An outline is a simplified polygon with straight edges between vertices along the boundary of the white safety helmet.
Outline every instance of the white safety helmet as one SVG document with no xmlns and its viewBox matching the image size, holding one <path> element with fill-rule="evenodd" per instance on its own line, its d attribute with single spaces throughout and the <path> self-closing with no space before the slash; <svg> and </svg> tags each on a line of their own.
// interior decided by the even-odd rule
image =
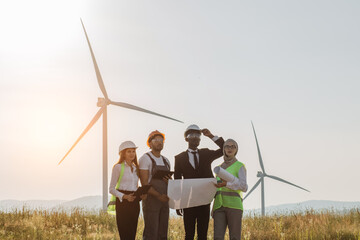
<svg viewBox="0 0 360 240">
<path fill-rule="evenodd" d="M 131 141 L 124 141 L 124 142 L 120 144 L 119 149 L 119 153 L 125 149 L 133 148 L 135 149 L 138 147 Z"/>
<path fill-rule="evenodd" d="M 201 135 L 201 129 L 196 124 L 192 124 L 188 126 L 184 133 L 184 137 L 186 138 L 188 132 L 191 131 L 198 131 Z"/>
</svg>

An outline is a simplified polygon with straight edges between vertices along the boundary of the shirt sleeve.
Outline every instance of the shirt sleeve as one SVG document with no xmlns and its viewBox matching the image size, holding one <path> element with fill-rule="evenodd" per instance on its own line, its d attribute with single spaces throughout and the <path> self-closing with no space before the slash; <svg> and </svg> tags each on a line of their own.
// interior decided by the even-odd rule
<svg viewBox="0 0 360 240">
<path fill-rule="evenodd" d="M 242 166 L 239 171 L 238 174 L 238 178 L 235 177 L 234 181 L 232 182 L 227 182 L 227 183 L 226 187 L 232 190 L 241 190 L 242 192 L 246 192 L 248 188 L 247 182 L 246 179 L 246 170 L 244 166 Z"/>
<path fill-rule="evenodd" d="M 219 138 L 218 136 L 214 136 L 212 139 L 212 141 L 216 142 Z"/>
<path fill-rule="evenodd" d="M 122 202 L 122 198 L 124 194 L 116 190 L 116 186 L 119 179 L 121 170 L 121 166 L 120 164 L 116 164 L 113 168 L 112 171 L 112 175 L 110 184 L 109 188 L 109 192 L 120 200 L 120 202 Z"/>
<path fill-rule="evenodd" d="M 151 161 L 147 155 L 145 153 L 139 160 L 139 169 L 143 170 L 147 170 L 151 171 Z"/>
</svg>

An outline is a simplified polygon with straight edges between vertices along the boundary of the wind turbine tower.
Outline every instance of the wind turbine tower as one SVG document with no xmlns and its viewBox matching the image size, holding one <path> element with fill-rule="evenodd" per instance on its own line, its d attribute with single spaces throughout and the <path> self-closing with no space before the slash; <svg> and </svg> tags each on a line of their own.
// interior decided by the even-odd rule
<svg viewBox="0 0 360 240">
<path fill-rule="evenodd" d="M 262 170 L 263 171 L 258 171 L 257 176 L 259 178 L 260 178 L 251 189 L 245 197 L 244 200 L 256 189 L 261 182 L 261 213 L 263 217 L 265 214 L 265 204 L 264 181 L 265 177 L 268 177 L 281 182 L 291 185 L 306 191 L 309 192 L 311 191 L 294 184 L 287 181 L 278 177 L 272 175 L 268 175 L 265 171 L 265 170 L 258 142 L 254 126 L 252 122 L 251 122 L 255 138 L 256 142 L 259 160 L 260 166 Z"/>
<path fill-rule="evenodd" d="M 158 116 L 169 119 L 175 121 L 183 123 L 182 121 L 160 114 L 126 103 L 122 102 L 115 102 L 110 100 L 106 91 L 106 89 L 99 70 L 92 48 L 86 31 L 83 23 L 81 19 L 80 19 L 86 38 L 88 44 L 96 74 L 97 79 L 100 89 L 103 94 L 103 98 L 98 98 L 97 106 L 100 108 L 88 125 L 78 138 L 65 155 L 58 164 L 60 164 L 68 155 L 82 138 L 92 127 L 98 120 L 102 115 L 103 119 L 103 180 L 103 203 L 102 207 L 104 211 L 107 209 L 108 199 L 108 169 L 107 132 L 107 105 L 113 105 L 134 110 L 139 111 Z"/>
</svg>

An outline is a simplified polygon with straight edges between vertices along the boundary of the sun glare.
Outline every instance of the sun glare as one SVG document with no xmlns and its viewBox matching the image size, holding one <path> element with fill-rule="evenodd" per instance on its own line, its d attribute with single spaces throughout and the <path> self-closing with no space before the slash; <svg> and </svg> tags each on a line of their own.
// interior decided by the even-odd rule
<svg viewBox="0 0 360 240">
<path fill-rule="evenodd" d="M 55 147 L 60 144 L 66 143 L 68 141 L 67 137 L 66 132 L 72 132 L 68 130 L 71 128 L 71 121 L 68 116 L 68 115 L 62 112 L 55 108 L 47 108 L 45 112 L 39 110 L 39 111 L 32 115 L 35 117 L 31 119 L 29 123 L 30 129 L 29 133 L 33 140 L 35 144 L 44 149 L 51 149 Z"/>
<path fill-rule="evenodd" d="M 56 31 L 60 31 L 69 26 L 75 17 L 80 19 L 79 10 L 80 5 L 78 1 L 45 1 L 41 0 L 33 1 L 28 1 L 23 0 L 19 1 L 7 1 L 1 5 L 2 10 L 0 16 L 0 25 L 2 30 L 10 34 L 2 36 L 2 46 L 0 46 L 5 52 L 10 50 L 12 55 L 19 53 L 31 53 L 36 50 L 36 54 L 41 54 L 40 50 L 48 51 L 47 45 L 51 45 L 53 40 L 50 39 L 55 36 L 58 38 L 60 37 L 56 35 Z M 34 46 L 38 46 L 42 46 L 42 47 L 34 49 Z M 65 39 L 67 36 L 63 36 Z"/>
</svg>

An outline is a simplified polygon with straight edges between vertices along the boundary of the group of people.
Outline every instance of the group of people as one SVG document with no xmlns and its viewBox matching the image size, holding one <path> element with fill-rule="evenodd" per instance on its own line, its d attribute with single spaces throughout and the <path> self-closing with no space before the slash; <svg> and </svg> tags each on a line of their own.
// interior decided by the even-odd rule
<svg viewBox="0 0 360 240">
<path fill-rule="evenodd" d="M 226 228 L 229 228 L 230 239 L 241 239 L 241 226 L 243 209 L 242 200 L 242 192 L 247 192 L 246 171 L 244 164 L 238 161 L 235 157 L 238 151 L 238 146 L 235 140 L 229 139 L 225 141 L 222 137 L 215 136 L 207 129 L 201 129 L 194 124 L 188 127 L 184 133 L 185 140 L 188 144 L 188 149 L 175 156 L 174 179 L 214 178 L 210 163 L 223 156 L 224 160 L 220 167 L 234 176 L 234 181 L 228 182 L 217 177 L 217 183 L 213 183 L 217 188 L 212 209 L 210 211 L 210 204 L 177 210 L 177 214 L 183 217 L 185 232 L 185 240 L 194 239 L 196 225 L 198 240 L 207 239 L 207 235 L 210 215 L 214 218 L 214 239 L 224 239 Z M 161 171 L 170 171 L 170 163 L 168 159 L 160 154 L 164 145 L 165 135 L 157 130 L 149 134 L 147 141 L 150 151 L 146 153 L 137 160 L 136 150 L 137 146 L 132 141 L 124 141 L 119 148 L 120 159 L 113 167 L 109 191 L 113 195 L 108 207 L 115 207 L 118 231 L 121 239 L 130 240 L 135 239 L 140 209 L 139 201 L 142 200 L 142 206 L 144 222 L 143 240 L 150 240 L 167 239 L 168 230 L 169 210 L 167 191 L 168 182 L 171 178 L 168 174 L 159 178 L 155 173 Z M 216 150 L 211 150 L 206 148 L 198 149 L 202 134 L 211 139 L 220 147 Z M 133 194 L 138 188 L 139 178 L 142 186 L 151 185 L 148 191 L 139 198 Z"/>
</svg>

